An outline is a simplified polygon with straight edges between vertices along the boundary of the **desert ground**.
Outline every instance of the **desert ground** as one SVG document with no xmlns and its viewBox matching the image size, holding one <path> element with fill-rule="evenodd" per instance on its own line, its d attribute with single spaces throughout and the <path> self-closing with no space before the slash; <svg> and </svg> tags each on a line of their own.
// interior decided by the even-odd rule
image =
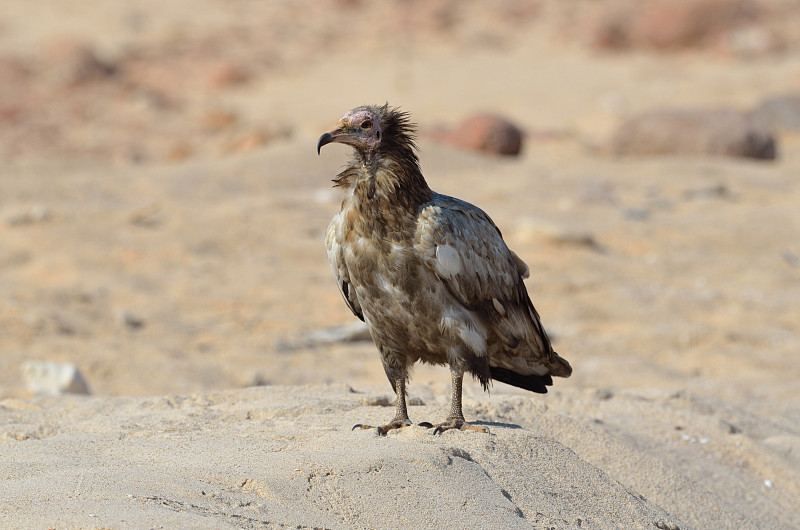
<svg viewBox="0 0 800 530">
<path fill-rule="evenodd" d="M 670 11 L 661 0 L 608 2 L 506 1 L 479 2 L 245 1 L 101 2 L 97 0 L 4 0 L 0 13 L 0 527 L 17 528 L 800 528 L 800 125 L 770 123 L 778 149 L 775 160 L 696 154 L 614 156 L 608 142 L 624 119 L 657 108 L 727 108 L 750 112 L 770 97 L 800 93 L 800 7 L 789 1 L 726 2 L 682 0 Z M 494 218 L 509 245 L 532 269 L 526 285 L 557 350 L 575 369 L 542 397 L 496 383 L 489 394 L 465 378 L 465 416 L 491 431 L 438 434 L 414 425 L 383 437 L 350 426 L 390 420 L 393 396 L 372 342 L 327 338 L 357 321 L 344 304 L 331 275 L 323 243 L 325 228 L 342 201 L 330 182 L 349 157 L 348 147 L 333 145 L 316 154 L 316 139 L 353 106 L 388 102 L 403 108 L 418 122 L 421 166 L 432 189 L 477 204 Z M 498 156 L 453 146 L 438 133 L 481 111 L 503 116 L 526 132 L 520 156 Z M 409 386 L 412 421 L 441 421 L 447 412 L 450 382 L 447 367 L 419 366 Z M 89 395 L 38 396 L 26 383 L 22 369 L 29 360 L 72 364 L 84 375 Z M 725 16 L 687 18 L 695 25 L 684 33 L 647 32 L 688 23 L 685 12 Z"/>
</svg>

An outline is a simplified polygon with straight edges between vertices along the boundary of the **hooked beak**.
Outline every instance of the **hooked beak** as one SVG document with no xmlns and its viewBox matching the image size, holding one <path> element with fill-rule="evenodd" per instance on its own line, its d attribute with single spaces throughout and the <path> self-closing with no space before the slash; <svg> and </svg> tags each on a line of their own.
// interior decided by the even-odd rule
<svg viewBox="0 0 800 530">
<path fill-rule="evenodd" d="M 330 132 L 326 132 L 319 138 L 317 146 L 318 156 L 320 153 L 321 147 L 325 145 L 334 141 L 334 137 Z"/>
<path fill-rule="evenodd" d="M 337 127 L 328 132 L 324 133 L 318 140 L 317 149 L 319 155 L 321 147 L 330 143 L 348 143 L 353 141 L 356 139 L 349 129 L 349 124 L 341 120 L 337 125 Z"/>
</svg>

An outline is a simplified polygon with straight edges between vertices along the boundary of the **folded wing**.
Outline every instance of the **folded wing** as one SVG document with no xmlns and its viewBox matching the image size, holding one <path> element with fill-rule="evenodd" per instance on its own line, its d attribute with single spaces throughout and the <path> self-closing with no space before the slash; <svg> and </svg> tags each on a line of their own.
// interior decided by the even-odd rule
<svg viewBox="0 0 800 530">
<path fill-rule="evenodd" d="M 417 246 L 427 265 L 446 286 L 450 293 L 465 307 L 480 314 L 501 341 L 503 348 L 493 348 L 490 364 L 494 378 L 518 386 L 522 385 L 504 379 L 531 375 L 549 378 L 549 374 L 567 376 L 572 371 L 568 364 L 554 352 L 523 282 L 530 272 L 527 265 L 507 247 L 499 230 L 485 212 L 470 204 L 451 197 L 436 195 L 433 201 L 420 215 L 417 233 Z"/>
<path fill-rule="evenodd" d="M 355 289 L 351 289 L 350 277 L 345 262 L 338 232 L 340 232 L 340 215 L 337 214 L 329 224 L 326 235 L 326 247 L 329 262 L 340 292 L 346 303 L 355 316 L 364 321 L 361 305 L 356 295 Z"/>
</svg>

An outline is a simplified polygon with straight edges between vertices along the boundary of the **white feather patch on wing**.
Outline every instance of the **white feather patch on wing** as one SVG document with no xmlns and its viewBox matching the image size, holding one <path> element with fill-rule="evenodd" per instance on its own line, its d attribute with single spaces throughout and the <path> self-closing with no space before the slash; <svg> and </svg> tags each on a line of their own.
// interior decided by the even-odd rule
<svg viewBox="0 0 800 530">
<path fill-rule="evenodd" d="M 492 302 L 495 309 L 501 316 L 506 316 L 506 311 L 504 307 L 497 299 L 498 298 L 492 298 Z"/>
<path fill-rule="evenodd" d="M 522 278 L 524 279 L 528 279 L 530 275 L 530 269 L 528 265 L 513 251 L 509 249 L 509 251 Z"/>
<path fill-rule="evenodd" d="M 459 273 L 462 267 L 461 259 L 456 249 L 448 245 L 438 245 L 435 252 L 436 258 L 435 267 L 438 274 L 445 278 L 451 278 Z"/>
<path fill-rule="evenodd" d="M 487 355 L 486 334 L 485 330 L 483 326 L 477 327 L 473 327 L 470 322 L 463 322 L 459 330 L 459 335 L 469 349 L 478 356 L 483 356 Z"/>
<path fill-rule="evenodd" d="M 466 348 L 476 355 L 481 356 L 487 355 L 486 330 L 482 323 L 473 319 L 468 312 L 454 308 L 449 308 L 444 313 L 439 323 L 440 330 L 444 333 L 450 333 L 458 337 L 462 342 Z"/>
</svg>

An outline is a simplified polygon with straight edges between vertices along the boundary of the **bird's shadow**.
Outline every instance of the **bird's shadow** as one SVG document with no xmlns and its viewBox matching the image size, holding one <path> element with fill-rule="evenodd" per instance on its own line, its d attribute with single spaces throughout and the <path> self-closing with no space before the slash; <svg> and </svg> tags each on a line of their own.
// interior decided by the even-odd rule
<svg viewBox="0 0 800 530">
<path fill-rule="evenodd" d="M 499 427 L 511 429 L 523 429 L 523 427 L 517 424 L 501 422 L 489 421 L 476 420 L 469 423 L 475 425 L 480 425 L 488 427 Z"/>
</svg>

